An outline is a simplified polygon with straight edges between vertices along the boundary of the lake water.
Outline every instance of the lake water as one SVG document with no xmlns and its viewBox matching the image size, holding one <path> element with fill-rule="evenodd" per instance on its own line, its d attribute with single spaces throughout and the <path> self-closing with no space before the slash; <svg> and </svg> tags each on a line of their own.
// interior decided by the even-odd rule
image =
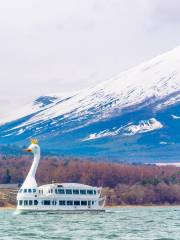
<svg viewBox="0 0 180 240">
<path fill-rule="evenodd" d="M 0 210 L 0 240 L 30 240 L 39 239 L 77 240 L 102 240 L 106 239 L 129 240 L 180 240 L 180 207 L 125 207 L 121 208 L 107 209 L 106 213 L 95 214 L 87 213 L 81 214 L 39 213 L 20 215 L 15 214 L 13 210 Z"/>
</svg>

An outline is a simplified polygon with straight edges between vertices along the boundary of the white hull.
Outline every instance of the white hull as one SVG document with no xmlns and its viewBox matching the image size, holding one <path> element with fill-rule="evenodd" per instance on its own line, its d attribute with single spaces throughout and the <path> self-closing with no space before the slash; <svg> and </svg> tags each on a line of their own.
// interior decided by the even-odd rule
<svg viewBox="0 0 180 240">
<path fill-rule="evenodd" d="M 16 209 L 16 212 L 21 214 L 32 213 L 36 213 L 36 212 L 38 213 L 43 212 L 43 213 L 45 212 L 50 214 L 52 213 L 56 214 L 54 213 L 70 214 L 78 214 L 89 213 L 93 213 L 98 214 L 96 213 L 101 213 L 105 212 L 105 209 L 95 209 L 79 210 L 81 209 L 77 210 L 70 210 L 56 209 L 52 210 L 52 209 L 47 210 L 49 209 Z"/>
</svg>

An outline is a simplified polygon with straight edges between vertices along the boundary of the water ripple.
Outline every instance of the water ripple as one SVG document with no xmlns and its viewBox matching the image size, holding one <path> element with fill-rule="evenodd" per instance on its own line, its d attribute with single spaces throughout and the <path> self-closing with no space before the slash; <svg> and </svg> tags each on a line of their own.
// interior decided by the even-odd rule
<svg viewBox="0 0 180 240">
<path fill-rule="evenodd" d="M 128 208 L 108 209 L 106 213 L 94 214 L 87 213 L 81 214 L 65 214 L 57 213 L 53 214 L 45 213 L 35 213 L 20 215 L 22 214 L 14 214 L 14 210 L 0 210 L 0 240 L 39 240 L 43 239 L 54 240 L 58 239 L 63 240 L 109 240 L 113 239 L 114 240 L 180 240 L 180 217 L 179 215 L 180 207 L 140 207 L 134 208 L 126 207 Z"/>
</svg>

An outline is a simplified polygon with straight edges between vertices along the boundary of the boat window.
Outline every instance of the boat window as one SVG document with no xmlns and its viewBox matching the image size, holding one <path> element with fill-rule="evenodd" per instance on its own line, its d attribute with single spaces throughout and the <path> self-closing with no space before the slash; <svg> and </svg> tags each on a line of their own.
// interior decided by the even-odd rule
<svg viewBox="0 0 180 240">
<path fill-rule="evenodd" d="M 66 189 L 66 194 L 72 194 L 72 190 L 70 189 Z"/>
<path fill-rule="evenodd" d="M 34 200 L 34 205 L 38 205 L 38 201 L 36 200 Z"/>
<path fill-rule="evenodd" d="M 59 203 L 59 205 L 65 205 L 65 201 L 60 200 Z"/>
<path fill-rule="evenodd" d="M 94 194 L 95 196 L 97 192 L 95 191 L 97 190 L 94 190 Z"/>
<path fill-rule="evenodd" d="M 68 202 L 67 200 L 67 205 L 73 205 L 73 201 L 69 200 Z"/>
<path fill-rule="evenodd" d="M 28 205 L 28 201 L 26 200 L 24 200 L 24 204 L 25 206 Z"/>
<path fill-rule="evenodd" d="M 58 189 L 58 194 L 65 194 L 65 190 L 63 189 Z"/>
<path fill-rule="evenodd" d="M 29 204 L 30 206 L 33 205 L 33 201 L 31 200 L 29 200 Z"/>
<path fill-rule="evenodd" d="M 73 189 L 73 194 L 79 194 L 79 190 L 77 189 Z"/>
<path fill-rule="evenodd" d="M 20 207 L 21 206 L 23 205 L 23 201 L 21 199 L 19 202 Z"/>
<path fill-rule="evenodd" d="M 79 206 L 80 205 L 80 201 L 74 201 L 74 206 Z"/>
<path fill-rule="evenodd" d="M 87 201 L 81 201 L 81 205 L 83 206 L 87 206 Z"/>
<path fill-rule="evenodd" d="M 93 195 L 91 194 L 93 194 L 93 190 L 87 190 L 87 194 Z"/>
<path fill-rule="evenodd" d="M 86 195 L 84 194 L 86 194 L 86 190 L 80 190 L 80 194 Z"/>
<path fill-rule="evenodd" d="M 36 189 L 33 189 L 33 193 L 37 192 L 36 191 Z"/>
<path fill-rule="evenodd" d="M 51 205 L 51 201 L 49 200 L 44 200 L 44 205 Z"/>
<path fill-rule="evenodd" d="M 52 202 L 52 205 L 56 205 L 57 203 L 56 199 L 55 201 L 54 199 Z"/>
<path fill-rule="evenodd" d="M 27 191 L 27 189 L 24 189 L 24 193 L 28 192 Z"/>
<path fill-rule="evenodd" d="M 33 191 L 30 189 L 28 189 L 28 193 L 31 193 Z"/>
<path fill-rule="evenodd" d="M 92 205 L 94 205 L 94 201 L 92 201 Z"/>
<path fill-rule="evenodd" d="M 88 201 L 88 206 L 92 205 L 91 204 L 91 201 Z"/>
<path fill-rule="evenodd" d="M 51 189 L 51 193 L 53 193 L 53 189 Z"/>
<path fill-rule="evenodd" d="M 19 192 L 20 193 L 24 190 L 22 189 L 20 189 Z"/>
<path fill-rule="evenodd" d="M 59 185 L 56 187 L 63 187 L 63 185 Z"/>
</svg>

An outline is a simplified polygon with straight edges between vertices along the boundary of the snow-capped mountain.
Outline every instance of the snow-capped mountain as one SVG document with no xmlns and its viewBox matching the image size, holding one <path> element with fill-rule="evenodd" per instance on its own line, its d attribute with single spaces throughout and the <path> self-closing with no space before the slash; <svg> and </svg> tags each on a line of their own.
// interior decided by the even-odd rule
<svg viewBox="0 0 180 240">
<path fill-rule="evenodd" d="M 88 88 L 81 91 L 61 94 L 50 94 L 38 97 L 35 101 L 14 112 L 10 117 L 1 119 L 0 132 L 0 144 L 15 144 L 20 145 L 24 144 L 28 137 L 36 137 L 40 140 L 42 145 L 48 152 L 68 155 L 104 158 L 135 162 L 178 161 L 180 156 L 180 152 L 179 147 L 180 143 L 179 122 L 180 109 L 179 105 L 180 97 L 180 47 L 175 49 L 120 74 L 119 75 L 92 88 Z"/>
</svg>

